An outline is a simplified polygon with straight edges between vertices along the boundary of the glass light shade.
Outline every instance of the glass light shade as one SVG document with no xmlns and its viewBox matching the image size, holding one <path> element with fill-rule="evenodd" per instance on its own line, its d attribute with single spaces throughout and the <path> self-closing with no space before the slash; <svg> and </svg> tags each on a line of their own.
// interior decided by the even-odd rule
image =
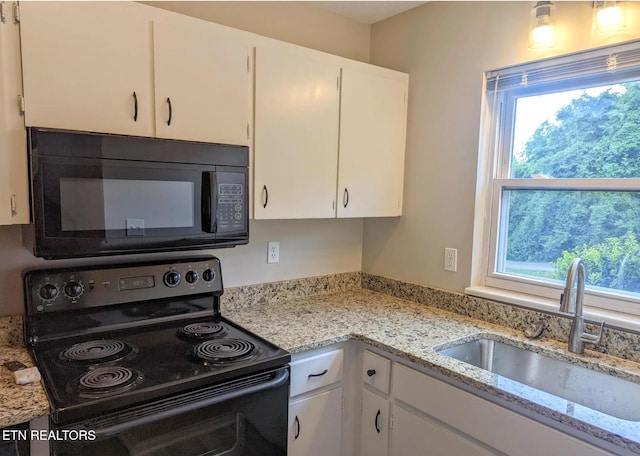
<svg viewBox="0 0 640 456">
<path fill-rule="evenodd" d="M 541 25 L 533 29 L 531 33 L 531 42 L 530 48 L 535 49 L 542 49 L 552 47 L 555 45 L 555 36 L 553 26 L 548 24 L 546 25 Z"/>
<path fill-rule="evenodd" d="M 551 11 L 554 4 L 546 0 L 541 2 L 537 2 L 532 10 L 529 34 L 529 49 L 536 50 L 545 49 L 553 47 L 556 45 L 556 34 L 554 25 L 551 19 Z"/>
<path fill-rule="evenodd" d="M 618 32 L 624 29 L 625 25 L 624 8 L 622 2 L 612 1 L 596 1 L 594 4 L 594 13 L 592 30 L 594 34 L 609 34 Z"/>
</svg>

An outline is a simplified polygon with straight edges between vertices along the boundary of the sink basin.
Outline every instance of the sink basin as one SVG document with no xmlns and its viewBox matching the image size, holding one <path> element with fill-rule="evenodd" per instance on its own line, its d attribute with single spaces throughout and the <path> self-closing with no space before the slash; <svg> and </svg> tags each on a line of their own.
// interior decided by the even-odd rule
<svg viewBox="0 0 640 456">
<path fill-rule="evenodd" d="M 569 361 L 557 359 L 530 350 L 487 338 L 480 339 L 460 344 L 446 349 L 438 350 L 440 354 L 448 356 L 507 378 L 616 418 L 629 421 L 640 421 L 640 384 L 570 363 Z"/>
</svg>

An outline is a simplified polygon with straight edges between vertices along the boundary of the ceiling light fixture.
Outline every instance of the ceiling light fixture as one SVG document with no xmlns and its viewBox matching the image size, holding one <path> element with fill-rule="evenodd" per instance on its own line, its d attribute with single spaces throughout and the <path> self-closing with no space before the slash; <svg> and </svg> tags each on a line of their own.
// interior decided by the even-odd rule
<svg viewBox="0 0 640 456">
<path fill-rule="evenodd" d="M 592 32 L 595 34 L 606 35 L 619 32 L 623 30 L 625 26 L 625 19 L 624 2 L 613 0 L 601 0 L 593 2 L 593 13 Z"/>
<path fill-rule="evenodd" d="M 550 1 L 538 1 L 532 9 L 529 36 L 529 49 L 536 50 L 552 48 L 556 45 L 556 37 L 555 28 L 551 18 L 551 12 L 555 5 Z"/>
</svg>

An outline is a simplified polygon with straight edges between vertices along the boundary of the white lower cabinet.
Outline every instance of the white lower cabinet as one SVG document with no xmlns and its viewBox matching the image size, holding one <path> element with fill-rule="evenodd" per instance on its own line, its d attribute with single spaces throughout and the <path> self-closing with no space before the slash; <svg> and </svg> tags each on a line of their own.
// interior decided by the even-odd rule
<svg viewBox="0 0 640 456">
<path fill-rule="evenodd" d="M 288 456 L 339 456 L 341 451 L 342 411 L 342 388 L 337 388 L 326 392 L 313 395 L 290 403 L 289 414 L 289 425 Z"/>
<path fill-rule="evenodd" d="M 360 454 L 370 456 L 384 456 L 388 454 L 389 429 L 389 401 L 385 398 L 380 396 L 365 389 L 362 393 L 362 405 L 360 443 Z"/>
<path fill-rule="evenodd" d="M 391 442 L 393 456 L 470 454 L 505 454 L 513 456 L 562 455 L 601 456 L 609 453 L 550 427 L 542 424 L 413 369 L 396 363 L 393 368 L 392 381 L 392 395 L 395 401 Z M 401 442 L 416 432 L 422 436 L 415 437 L 418 446 L 411 451 Z M 426 417 L 419 422 L 417 417 L 411 420 L 405 418 L 409 408 Z M 411 432 L 403 427 L 405 423 L 421 424 Z M 485 444 L 492 451 L 486 452 L 481 448 Z M 467 448 L 470 450 L 457 450 L 457 448 Z M 467 439 L 466 445 L 461 441 Z"/>
<path fill-rule="evenodd" d="M 394 355 L 358 342 L 353 342 L 332 350 L 327 347 L 319 351 L 296 355 L 291 365 L 291 395 L 289 414 L 289 436 L 288 455 L 293 456 L 491 456 L 518 456 L 563 455 L 600 456 L 612 454 L 585 441 L 508 409 L 414 368 L 404 365 L 405 361 Z"/>
<path fill-rule="evenodd" d="M 410 412 L 395 404 L 393 408 L 393 428 L 391 432 L 391 443 L 390 456 L 421 456 L 425 455 L 436 456 L 450 456 L 455 455 L 474 456 L 478 455 L 485 456 L 490 456 L 495 454 L 475 444 L 463 436 L 441 425 Z"/>
<path fill-rule="evenodd" d="M 322 350 L 294 356 L 291 365 L 291 377 L 288 432 L 288 456 L 340 456 L 342 452 L 343 398 L 343 369 L 344 349 L 338 348 L 333 350 Z"/>
</svg>

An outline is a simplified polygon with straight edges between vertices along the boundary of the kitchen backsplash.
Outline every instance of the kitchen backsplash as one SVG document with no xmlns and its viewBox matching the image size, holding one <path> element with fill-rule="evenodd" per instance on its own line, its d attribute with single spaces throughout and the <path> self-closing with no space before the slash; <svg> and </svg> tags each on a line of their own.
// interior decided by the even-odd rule
<svg viewBox="0 0 640 456">
<path fill-rule="evenodd" d="M 0 347 L 18 347 L 23 345 L 23 315 L 15 315 L 13 316 L 0 317 Z"/>
<path fill-rule="evenodd" d="M 297 279 L 260 284 L 243 286 L 225 289 L 222 299 L 223 313 L 225 308 L 234 310 L 261 303 L 272 302 L 280 302 L 291 299 L 312 295 L 332 293 L 346 291 L 361 287 L 361 272 L 349 272 L 330 275 Z"/>
<path fill-rule="evenodd" d="M 239 309 L 257 304 L 270 302 L 274 303 L 312 295 L 342 292 L 360 288 L 364 288 L 451 312 L 518 330 L 523 331 L 535 322 L 544 321 L 543 337 L 563 342 L 567 341 L 571 323 L 570 319 L 557 315 L 532 310 L 516 306 L 400 281 L 360 272 L 351 272 L 324 276 L 296 279 L 230 288 L 226 289 L 222 298 L 223 311 Z M 640 363 L 640 334 L 609 327 L 605 327 L 602 341 L 597 347 L 589 347 L 601 352 Z M 22 344 L 22 315 L 0 317 L 0 346 L 18 346 Z M 593 333 L 599 329 L 594 325 L 588 324 L 587 329 Z"/>
<path fill-rule="evenodd" d="M 363 273 L 361 286 L 368 289 L 466 316 L 518 330 L 523 331 L 540 320 L 544 321 L 543 337 L 563 342 L 567 342 L 572 320 L 566 317 L 537 311 L 517 306 L 451 292 Z M 588 345 L 587 348 L 640 363 L 640 334 L 625 331 L 605 326 L 604 332 L 601 343 L 597 346 Z M 596 334 L 600 327 L 588 323 L 585 329 Z"/>
</svg>

